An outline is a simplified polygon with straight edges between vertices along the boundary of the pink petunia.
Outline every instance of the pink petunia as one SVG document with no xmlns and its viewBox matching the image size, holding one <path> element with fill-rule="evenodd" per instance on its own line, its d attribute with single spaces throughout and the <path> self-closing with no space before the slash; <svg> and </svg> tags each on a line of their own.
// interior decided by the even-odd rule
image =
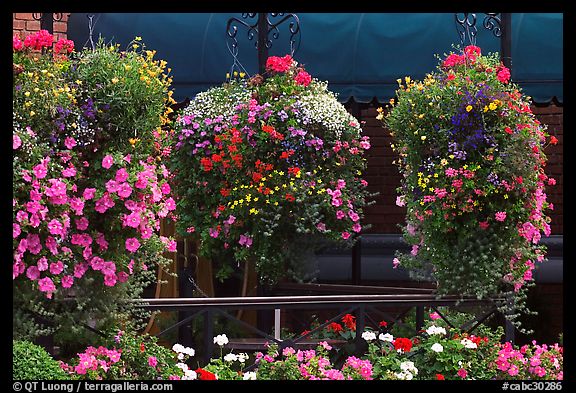
<svg viewBox="0 0 576 393">
<path fill-rule="evenodd" d="M 140 212 L 135 211 L 128 215 L 125 215 L 122 222 L 123 226 L 128 226 L 134 228 L 138 228 L 141 222 Z"/>
<path fill-rule="evenodd" d="M 166 195 L 167 193 L 168 195 L 171 191 L 170 185 L 167 183 L 163 183 L 160 188 L 161 192 Z"/>
<path fill-rule="evenodd" d="M 87 218 L 83 217 L 74 221 L 77 229 L 83 231 L 87 229 L 89 224 L 89 220 Z"/>
<path fill-rule="evenodd" d="M 150 356 L 148 359 L 148 363 L 150 367 L 156 367 L 158 363 L 157 358 L 153 356 Z"/>
<path fill-rule="evenodd" d="M 253 240 L 250 236 L 246 236 L 242 234 L 241 236 L 240 234 L 239 244 L 244 246 L 248 248 L 252 245 Z"/>
<path fill-rule="evenodd" d="M 359 233 L 360 232 L 362 228 L 360 224 L 359 223 L 355 223 L 352 227 L 352 230 L 357 233 Z"/>
<path fill-rule="evenodd" d="M 117 275 L 118 281 L 121 283 L 123 283 L 127 281 L 129 277 L 129 275 L 125 272 L 119 272 Z"/>
<path fill-rule="evenodd" d="M 217 229 L 209 228 L 209 235 L 213 238 L 217 238 L 219 234 L 219 231 Z"/>
<path fill-rule="evenodd" d="M 69 288 L 73 285 L 74 279 L 74 277 L 69 275 L 65 275 L 67 276 L 63 276 L 61 280 L 61 284 L 63 288 Z"/>
<path fill-rule="evenodd" d="M 495 219 L 498 221 L 503 222 L 506 218 L 506 212 L 496 212 L 495 215 Z"/>
<path fill-rule="evenodd" d="M 62 223 L 55 219 L 53 219 L 47 224 L 48 228 L 50 234 L 64 236 L 65 233 L 64 230 Z"/>
<path fill-rule="evenodd" d="M 464 369 L 462 368 L 458 370 L 457 375 L 463 379 L 465 379 L 467 376 L 467 371 Z"/>
<path fill-rule="evenodd" d="M 339 219 L 343 219 L 346 215 L 343 211 L 339 210 L 337 211 L 336 212 L 336 218 Z"/>
<path fill-rule="evenodd" d="M 83 198 L 86 200 L 90 200 L 94 198 L 96 190 L 95 188 L 86 188 L 83 193 Z"/>
<path fill-rule="evenodd" d="M 37 266 L 39 271 L 44 271 L 48 270 L 49 266 L 48 265 L 47 258 L 44 256 L 37 261 Z"/>
<path fill-rule="evenodd" d="M 34 281 L 38 279 L 40 275 L 40 272 L 37 266 L 33 265 L 31 266 L 29 266 L 26 272 L 26 275 L 29 279 Z"/>
<path fill-rule="evenodd" d="M 116 275 L 115 274 L 111 274 L 109 275 L 105 275 L 104 278 L 104 284 L 109 287 L 112 287 L 116 285 L 117 279 Z"/>
<path fill-rule="evenodd" d="M 52 293 L 56 290 L 55 286 L 51 278 L 50 277 L 46 277 L 44 278 L 43 278 L 38 281 L 39 289 L 42 292 L 47 292 L 47 293 L 46 297 L 51 298 Z"/>
<path fill-rule="evenodd" d="M 18 223 L 13 223 L 13 238 L 17 238 L 20 235 L 21 231 L 20 225 L 16 224 Z"/>
<path fill-rule="evenodd" d="M 61 262 L 63 261 L 58 261 L 55 263 L 51 263 L 50 266 L 50 273 L 56 275 L 61 274 L 64 269 L 64 264 Z"/>
<path fill-rule="evenodd" d="M 36 175 L 36 178 L 41 179 L 45 178 L 47 174 L 47 167 L 42 163 L 33 167 L 33 172 L 35 177 Z"/>
<path fill-rule="evenodd" d="M 106 155 L 102 160 L 102 166 L 103 168 L 108 169 L 112 166 L 114 162 L 114 158 L 110 155 Z"/>
<path fill-rule="evenodd" d="M 120 183 L 125 182 L 128 178 L 129 175 L 126 169 L 124 168 L 120 168 L 116 173 L 115 178 L 116 182 Z"/>
<path fill-rule="evenodd" d="M 19 148 L 22 144 L 22 142 L 19 136 L 15 134 L 13 134 L 13 149 L 15 150 Z"/>
<path fill-rule="evenodd" d="M 71 137 L 67 137 L 64 142 L 65 146 L 67 149 L 71 149 L 77 145 L 77 143 L 75 139 Z"/>
<path fill-rule="evenodd" d="M 344 240 L 348 240 L 346 239 L 350 238 L 350 233 L 345 231 L 341 233 L 341 236 Z"/>
<path fill-rule="evenodd" d="M 398 258 L 394 258 L 392 262 L 393 262 L 393 267 L 394 269 L 398 268 L 398 265 L 399 267 L 401 263 L 399 259 Z"/>
<path fill-rule="evenodd" d="M 125 245 L 126 249 L 131 252 L 136 252 L 140 246 L 140 242 L 135 238 L 128 238 L 127 240 L 126 238 Z"/>
</svg>

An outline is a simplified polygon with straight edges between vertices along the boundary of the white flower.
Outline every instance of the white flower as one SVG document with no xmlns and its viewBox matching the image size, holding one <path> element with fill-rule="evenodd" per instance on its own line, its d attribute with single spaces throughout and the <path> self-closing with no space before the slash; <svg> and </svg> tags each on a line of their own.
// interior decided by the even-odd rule
<svg viewBox="0 0 576 393">
<path fill-rule="evenodd" d="M 416 375 L 418 374 L 418 370 L 415 366 L 413 362 L 409 361 L 405 361 L 400 364 L 400 369 L 401 367 L 402 372 L 408 373 Z"/>
<path fill-rule="evenodd" d="M 378 337 L 381 341 L 385 341 L 392 342 L 394 341 L 394 336 L 389 333 L 385 333 L 387 334 L 380 333 Z"/>
<path fill-rule="evenodd" d="M 466 338 L 465 338 L 460 341 L 464 346 L 466 348 L 471 349 L 475 349 L 477 348 L 477 344 L 470 340 Z"/>
<path fill-rule="evenodd" d="M 177 357 L 179 361 L 180 360 L 184 360 L 184 354 L 182 353 L 178 353 Z"/>
<path fill-rule="evenodd" d="M 367 341 L 371 341 L 376 339 L 376 335 L 374 332 L 370 331 L 366 331 L 362 333 L 362 338 Z"/>
<path fill-rule="evenodd" d="M 196 380 L 197 378 L 197 373 L 193 370 L 187 370 L 183 373 L 185 373 L 185 376 L 181 379 L 186 380 Z"/>
<path fill-rule="evenodd" d="M 224 360 L 228 362 L 233 362 L 237 360 L 238 358 L 236 354 L 230 353 L 224 356 Z"/>
<path fill-rule="evenodd" d="M 180 344 L 177 343 L 173 345 L 172 350 L 175 352 L 180 353 L 184 351 L 184 346 Z"/>
<path fill-rule="evenodd" d="M 187 364 L 183 363 L 178 363 L 177 362 L 176 367 L 182 368 L 181 369 L 185 372 L 189 369 Z"/>
<path fill-rule="evenodd" d="M 439 343 L 434 343 L 431 348 L 433 351 L 438 353 L 443 351 L 443 346 Z"/>
<path fill-rule="evenodd" d="M 256 380 L 256 372 L 248 371 L 249 372 L 245 372 L 243 376 L 243 380 Z"/>
<path fill-rule="evenodd" d="M 228 344 L 229 341 L 226 335 L 224 334 L 220 334 L 222 335 L 216 335 L 218 336 L 214 337 L 214 343 L 220 346 L 224 346 L 224 345 Z"/>
<path fill-rule="evenodd" d="M 441 327 L 437 327 L 433 325 L 426 329 L 427 334 L 430 335 L 438 335 L 443 334 L 441 335 L 446 335 L 446 331 L 445 328 Z"/>
<path fill-rule="evenodd" d="M 247 359 L 248 361 L 249 355 L 246 353 L 240 353 L 237 355 L 238 359 L 237 359 L 240 363 L 244 363 Z"/>
<path fill-rule="evenodd" d="M 189 347 L 185 347 L 182 351 L 184 353 L 192 357 L 195 355 L 195 351 L 194 349 Z"/>
<path fill-rule="evenodd" d="M 403 372 L 393 374 L 399 379 L 404 380 L 412 380 L 413 378 L 413 374 L 407 371 L 401 371 Z"/>
</svg>

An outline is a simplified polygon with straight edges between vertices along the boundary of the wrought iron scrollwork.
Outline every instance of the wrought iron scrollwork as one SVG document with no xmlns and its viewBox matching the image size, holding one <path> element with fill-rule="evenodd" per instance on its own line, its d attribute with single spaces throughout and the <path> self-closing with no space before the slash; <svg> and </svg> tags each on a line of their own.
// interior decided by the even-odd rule
<svg viewBox="0 0 576 393">
<path fill-rule="evenodd" d="M 483 23 L 484 28 L 492 32 L 495 37 L 501 37 L 502 33 L 502 25 L 501 18 L 498 13 L 486 13 Z"/>
<path fill-rule="evenodd" d="M 467 41 L 472 45 L 476 45 L 477 28 L 476 25 L 476 14 L 472 13 L 462 13 L 463 15 L 461 18 L 461 13 L 456 13 L 455 18 L 457 31 L 460 39 L 460 43 L 464 46 Z"/>
<path fill-rule="evenodd" d="M 243 27 L 247 30 L 246 35 L 248 41 L 254 41 L 258 52 L 259 70 L 261 74 L 264 68 L 263 63 L 267 57 L 268 51 L 272 46 L 272 41 L 280 38 L 280 31 L 279 26 L 286 22 L 290 22 L 288 28 L 290 35 L 290 54 L 293 55 L 298 48 L 300 43 L 300 22 L 297 14 L 271 13 L 242 13 L 242 19 L 233 17 L 228 20 L 226 28 L 226 33 L 228 41 L 227 46 L 234 59 L 232 69 L 239 68 L 244 69 L 238 60 L 238 33 L 239 27 Z"/>
<path fill-rule="evenodd" d="M 226 30 L 227 37 L 232 41 L 231 45 L 232 49 L 236 50 L 238 46 L 237 36 L 238 30 L 238 25 L 244 26 L 247 30 L 247 40 L 252 41 L 257 34 L 258 30 L 258 21 L 257 17 L 253 24 L 248 23 L 240 19 L 233 17 L 228 20 Z M 242 18 L 246 19 L 255 17 L 258 13 L 243 13 Z M 256 46 L 259 44 L 256 38 L 255 45 Z"/>
</svg>

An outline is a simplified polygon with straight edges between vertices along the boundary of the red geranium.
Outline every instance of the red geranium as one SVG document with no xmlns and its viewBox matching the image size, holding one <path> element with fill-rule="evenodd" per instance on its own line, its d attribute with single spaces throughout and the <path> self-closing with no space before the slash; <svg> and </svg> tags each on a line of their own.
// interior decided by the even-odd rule
<svg viewBox="0 0 576 393">
<path fill-rule="evenodd" d="M 329 331 L 333 331 L 333 332 L 337 333 L 344 330 L 343 329 L 343 328 L 339 323 L 333 322 L 327 326 L 327 330 Z"/>
<path fill-rule="evenodd" d="M 408 352 L 410 351 L 413 345 L 412 341 L 410 339 L 406 338 L 398 338 L 394 340 L 393 344 L 395 348 L 397 351 Z"/>
<path fill-rule="evenodd" d="M 436 374 L 436 379 L 439 380 L 445 380 L 445 377 L 441 374 Z"/>
<path fill-rule="evenodd" d="M 216 378 L 215 374 L 201 368 L 199 368 L 194 371 L 198 374 L 197 375 L 199 380 L 216 380 Z"/>
<path fill-rule="evenodd" d="M 352 330 L 354 330 L 356 329 L 356 325 L 355 318 L 354 316 L 350 314 L 347 314 L 343 316 L 342 321 L 346 326 L 348 328 Z"/>
<path fill-rule="evenodd" d="M 267 59 L 266 65 L 266 69 L 270 71 L 283 72 L 288 71 L 291 67 L 293 63 L 293 58 L 289 55 L 282 57 L 272 56 Z"/>
</svg>

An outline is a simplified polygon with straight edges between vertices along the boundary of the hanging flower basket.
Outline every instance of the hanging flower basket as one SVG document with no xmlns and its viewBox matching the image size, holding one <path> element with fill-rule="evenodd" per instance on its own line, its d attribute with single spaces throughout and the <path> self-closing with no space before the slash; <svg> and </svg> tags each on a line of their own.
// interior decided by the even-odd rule
<svg viewBox="0 0 576 393">
<path fill-rule="evenodd" d="M 248 79 L 239 74 L 220 86 L 199 94 L 180 115 L 176 131 L 178 139 L 171 163 L 175 174 L 174 189 L 177 195 L 178 230 L 184 235 L 194 233 L 202 240 L 201 253 L 221 261 L 217 277 L 228 277 L 243 261 L 254 260 L 261 280 L 272 282 L 281 277 L 298 277 L 306 264 L 303 257 L 321 245 L 322 241 L 331 240 L 344 245 L 351 245 L 355 235 L 363 229 L 360 223 L 368 194 L 366 190 L 367 183 L 360 177 L 366 165 L 363 154 L 370 146 L 368 136 L 362 136 L 359 121 L 353 117 L 327 88 L 327 84 L 312 78 L 297 62 L 288 56 L 268 58 L 265 77 L 258 75 Z M 224 252 L 232 255 L 231 262 L 221 262 Z"/>
<path fill-rule="evenodd" d="M 395 266 L 403 266 L 416 275 L 430 277 L 437 281 L 439 292 L 484 297 L 509 291 L 520 300 L 528 286 L 533 283 L 533 270 L 545 257 L 545 247 L 539 243 L 541 236 L 550 234 L 549 218 L 545 212 L 553 207 L 546 201 L 545 187 L 556 182 L 544 173 L 546 145 L 557 141 L 546 133 L 546 127 L 537 120 L 530 110 L 530 98 L 523 95 L 518 86 L 510 81 L 510 71 L 499 62 L 498 54 L 482 55 L 479 47 L 467 46 L 462 53 L 452 53 L 439 63 L 437 71 L 427 75 L 423 81 L 399 80 L 398 100 L 385 117 L 383 113 L 378 115 L 394 138 L 393 150 L 398 154 L 397 162 L 402 178 L 397 204 L 406 208 L 406 224 L 403 228 L 405 240 L 412 246 L 411 253 L 396 255 Z"/>
</svg>

